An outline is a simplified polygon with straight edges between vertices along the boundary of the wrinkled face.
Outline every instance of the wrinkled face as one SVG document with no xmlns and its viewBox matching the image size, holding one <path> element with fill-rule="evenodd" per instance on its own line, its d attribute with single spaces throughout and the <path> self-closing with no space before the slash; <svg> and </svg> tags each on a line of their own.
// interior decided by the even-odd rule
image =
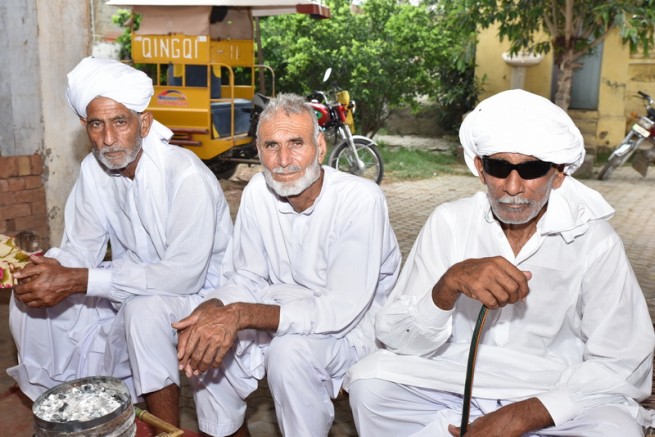
<svg viewBox="0 0 655 437">
<path fill-rule="evenodd" d="M 135 162 L 141 150 L 142 140 L 148 133 L 153 116 L 147 112 L 138 114 L 112 99 L 101 97 L 97 97 L 90 102 L 87 107 L 87 117 L 81 121 L 85 127 L 93 148 L 93 153 L 100 162 L 109 169 L 120 170 Z"/>
<path fill-rule="evenodd" d="M 565 175 L 555 167 L 550 168 L 545 175 L 534 179 L 523 179 L 516 170 L 512 170 L 506 178 L 495 177 L 485 172 L 480 158 L 476 157 L 475 162 L 481 181 L 488 187 L 488 196 L 493 213 L 500 222 L 513 225 L 526 224 L 536 219 L 547 204 L 551 190 L 561 187 Z M 512 164 L 519 164 L 530 161 L 536 161 L 535 157 L 514 153 L 499 153 L 490 156 L 492 158 L 506 161 Z"/>
<path fill-rule="evenodd" d="M 287 114 L 281 111 L 261 123 L 259 127 L 259 136 L 257 142 L 260 159 L 263 166 L 263 172 L 268 186 L 276 192 L 281 197 L 295 196 L 300 194 L 310 186 L 320 177 L 321 169 L 320 165 L 326 152 L 326 146 L 322 133 L 315 142 L 312 122 L 307 114 Z"/>
</svg>

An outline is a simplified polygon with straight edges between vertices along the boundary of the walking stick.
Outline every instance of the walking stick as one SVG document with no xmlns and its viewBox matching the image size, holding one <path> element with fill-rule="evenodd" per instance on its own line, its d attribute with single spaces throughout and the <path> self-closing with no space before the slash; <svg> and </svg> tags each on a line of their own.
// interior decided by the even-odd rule
<svg viewBox="0 0 655 437">
<path fill-rule="evenodd" d="M 474 371 L 478 347 L 482 330 L 484 326 L 488 312 L 488 308 L 483 305 L 480 310 L 473 333 L 469 351 L 466 376 L 465 382 L 461 424 L 460 429 L 460 436 L 464 436 L 467 430 L 469 417 Z"/>
</svg>

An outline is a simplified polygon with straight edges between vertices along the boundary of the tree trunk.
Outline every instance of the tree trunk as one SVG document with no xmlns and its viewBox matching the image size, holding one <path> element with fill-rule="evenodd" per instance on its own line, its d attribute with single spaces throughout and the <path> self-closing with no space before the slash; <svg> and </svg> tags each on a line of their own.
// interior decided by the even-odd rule
<svg viewBox="0 0 655 437">
<path fill-rule="evenodd" d="M 575 66 L 573 60 L 574 54 L 573 49 L 568 49 L 563 53 L 559 68 L 559 72 L 557 80 L 557 88 L 555 98 L 555 104 L 566 111 L 568 110 L 570 104 L 571 96 L 572 78 Z"/>
</svg>

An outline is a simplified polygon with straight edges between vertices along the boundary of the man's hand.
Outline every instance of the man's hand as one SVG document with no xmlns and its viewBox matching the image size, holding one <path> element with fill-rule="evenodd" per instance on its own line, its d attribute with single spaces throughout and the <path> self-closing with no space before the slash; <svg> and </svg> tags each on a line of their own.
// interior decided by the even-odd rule
<svg viewBox="0 0 655 437">
<path fill-rule="evenodd" d="M 494 412 L 485 415 L 477 419 L 469 425 L 465 437 L 519 437 L 528 432 L 539 430 L 552 426 L 553 422 L 551 416 L 541 402 L 536 398 L 531 398 L 526 400 L 510 404 L 500 408 Z M 456 437 L 460 437 L 460 427 L 450 424 L 448 429 L 451 434 Z"/>
<path fill-rule="evenodd" d="M 496 257 L 465 260 L 450 267 L 433 288 L 432 294 L 433 300 L 438 307 L 444 310 L 449 310 L 453 308 L 460 293 L 464 294 L 471 298 L 479 301 L 490 309 L 502 307 L 508 304 L 513 304 L 526 297 L 529 291 L 528 281 L 531 277 L 531 273 L 522 271 L 501 256 Z"/>
<path fill-rule="evenodd" d="M 15 297 L 31 308 L 45 307 L 53 307 L 70 295 L 76 293 L 85 293 L 88 281 L 88 270 L 80 268 L 69 268 L 61 266 L 57 260 L 42 256 L 30 256 L 30 263 L 20 270 L 14 273 L 14 278 L 18 279 L 18 284 L 14 288 Z"/>
<path fill-rule="evenodd" d="M 211 299 L 201 304 L 187 317 L 171 325 L 178 330 L 178 357 L 180 370 L 184 370 L 188 377 L 204 372 L 211 367 L 218 367 L 236 339 L 236 335 L 240 327 L 240 316 L 237 305 L 224 306 L 219 299 Z"/>
</svg>

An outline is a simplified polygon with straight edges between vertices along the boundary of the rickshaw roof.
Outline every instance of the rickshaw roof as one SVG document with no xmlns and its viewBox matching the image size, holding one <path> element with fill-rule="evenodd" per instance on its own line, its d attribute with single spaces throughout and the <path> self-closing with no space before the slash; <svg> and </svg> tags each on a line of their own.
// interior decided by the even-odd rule
<svg viewBox="0 0 655 437">
<path fill-rule="evenodd" d="M 252 16 L 264 16 L 295 13 L 303 13 L 320 15 L 324 17 L 329 17 L 330 13 L 329 8 L 320 1 L 314 0 L 109 0 L 106 5 L 115 6 L 168 6 L 173 7 L 196 6 L 215 6 L 238 7 L 247 7 L 252 9 Z"/>
</svg>

